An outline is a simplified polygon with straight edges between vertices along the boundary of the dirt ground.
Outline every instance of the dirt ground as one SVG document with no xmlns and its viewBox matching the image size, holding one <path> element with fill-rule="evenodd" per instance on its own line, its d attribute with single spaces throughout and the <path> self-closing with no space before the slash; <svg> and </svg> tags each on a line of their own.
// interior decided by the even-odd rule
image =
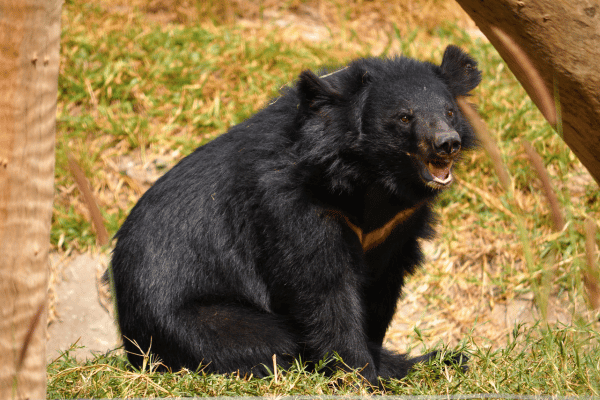
<svg viewBox="0 0 600 400">
<path fill-rule="evenodd" d="M 55 286 L 55 301 L 52 308 L 51 322 L 48 327 L 47 358 L 48 363 L 60 356 L 61 352 L 68 351 L 73 344 L 84 347 L 75 349 L 71 353 L 81 360 L 91 357 L 93 353 L 104 353 L 120 345 L 117 328 L 112 315 L 110 302 L 105 287 L 99 284 L 99 278 L 108 265 L 108 255 L 101 253 L 94 254 L 89 253 L 63 259 L 57 254 L 52 254 L 50 258 L 52 270 L 61 271 L 57 274 L 58 280 Z"/>
</svg>

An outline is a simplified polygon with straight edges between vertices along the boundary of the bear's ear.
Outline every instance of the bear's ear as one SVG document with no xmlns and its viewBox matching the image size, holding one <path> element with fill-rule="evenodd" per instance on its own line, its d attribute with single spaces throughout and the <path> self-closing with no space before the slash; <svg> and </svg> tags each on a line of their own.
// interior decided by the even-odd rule
<svg viewBox="0 0 600 400">
<path fill-rule="evenodd" d="M 340 94 L 335 90 L 324 79 L 320 78 L 307 69 L 300 74 L 297 86 L 300 99 L 300 108 L 306 111 L 316 111 L 326 105 L 331 104 L 340 98 Z"/>
<path fill-rule="evenodd" d="M 442 62 L 440 66 L 441 72 L 452 94 L 456 97 L 466 95 L 480 83 L 481 79 L 481 73 L 477 68 L 477 62 L 469 55 L 464 52 L 457 46 L 450 45 L 446 49 L 444 53 Z"/>
</svg>

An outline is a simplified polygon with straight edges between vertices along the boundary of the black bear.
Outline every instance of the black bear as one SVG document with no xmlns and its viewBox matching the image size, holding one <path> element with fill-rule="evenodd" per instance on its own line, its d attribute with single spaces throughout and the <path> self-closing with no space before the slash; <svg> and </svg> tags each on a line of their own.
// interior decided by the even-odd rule
<svg viewBox="0 0 600 400">
<path fill-rule="evenodd" d="M 337 352 L 348 367 L 362 369 L 362 376 L 373 384 L 380 378 L 403 378 L 412 365 L 429 357 L 410 358 L 384 349 L 382 343 L 405 279 L 423 261 L 418 239 L 432 237 L 435 217 L 431 207 L 436 195 L 453 181 L 452 168 L 462 150 L 475 146 L 474 133 L 457 106 L 456 97 L 467 95 L 482 80 L 475 61 L 456 46 L 447 47 L 440 65 L 399 57 L 388 59 L 362 58 L 335 72 L 320 76 L 304 70 L 295 85 L 281 91 L 281 96 L 255 115 L 187 156 L 143 195 L 118 232 L 112 260 L 112 268 L 120 328 L 131 364 L 141 365 L 140 349 L 156 354 L 166 367 L 196 369 L 201 365 L 209 372 L 267 375 L 275 354 L 279 366 L 287 368 L 296 356 L 313 363 Z"/>
</svg>

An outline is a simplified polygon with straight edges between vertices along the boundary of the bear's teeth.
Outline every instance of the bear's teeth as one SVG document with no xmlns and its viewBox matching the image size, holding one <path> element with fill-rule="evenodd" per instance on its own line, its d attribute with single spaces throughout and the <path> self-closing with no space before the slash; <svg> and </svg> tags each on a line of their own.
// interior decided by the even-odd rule
<svg viewBox="0 0 600 400">
<path fill-rule="evenodd" d="M 451 172 L 450 172 L 446 178 L 442 180 L 442 179 L 439 178 L 434 176 L 434 181 L 439 183 L 445 185 L 451 182 L 453 178 Z"/>
<path fill-rule="evenodd" d="M 440 184 L 445 185 L 451 182 L 453 178 L 451 171 L 452 161 L 442 167 L 436 167 L 430 162 L 428 166 L 429 171 L 432 176 L 434 181 Z"/>
</svg>

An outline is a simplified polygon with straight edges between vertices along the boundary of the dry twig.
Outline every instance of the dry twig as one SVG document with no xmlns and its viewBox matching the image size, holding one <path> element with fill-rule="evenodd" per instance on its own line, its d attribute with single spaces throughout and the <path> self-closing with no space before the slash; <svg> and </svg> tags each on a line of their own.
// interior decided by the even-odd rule
<svg viewBox="0 0 600 400">
<path fill-rule="evenodd" d="M 104 224 L 104 221 L 96 202 L 95 198 L 90 188 L 89 183 L 83 171 L 75 159 L 70 155 L 68 155 L 68 161 L 69 167 L 78 187 L 84 198 L 85 203 L 90 213 L 91 219 L 97 235 L 97 243 L 102 246 L 108 245 L 109 240 L 108 233 Z"/>
<path fill-rule="evenodd" d="M 543 189 L 551 210 L 555 231 L 561 231 L 565 225 L 565 221 L 563 216 L 557 196 L 551 184 L 550 178 L 541 158 L 532 145 L 527 140 L 523 139 L 522 142 L 527 155 L 535 169 L 542 184 Z"/>
</svg>

